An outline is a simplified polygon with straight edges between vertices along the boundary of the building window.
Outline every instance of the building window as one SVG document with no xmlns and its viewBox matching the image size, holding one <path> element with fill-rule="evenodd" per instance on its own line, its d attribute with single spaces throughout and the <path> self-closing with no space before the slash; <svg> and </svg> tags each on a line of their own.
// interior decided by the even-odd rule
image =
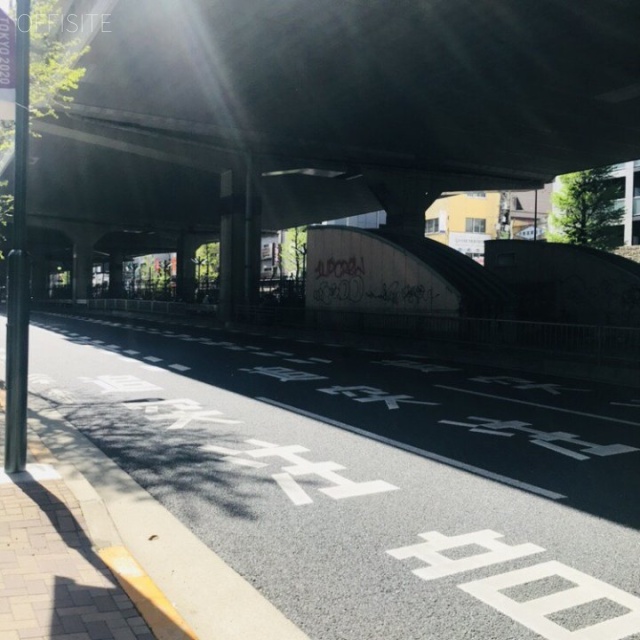
<svg viewBox="0 0 640 640">
<path fill-rule="evenodd" d="M 465 218 L 465 231 L 468 233 L 486 233 L 486 219 L 482 218 Z"/>
<path fill-rule="evenodd" d="M 425 235 L 434 234 L 439 232 L 439 218 L 425 219 Z"/>
</svg>

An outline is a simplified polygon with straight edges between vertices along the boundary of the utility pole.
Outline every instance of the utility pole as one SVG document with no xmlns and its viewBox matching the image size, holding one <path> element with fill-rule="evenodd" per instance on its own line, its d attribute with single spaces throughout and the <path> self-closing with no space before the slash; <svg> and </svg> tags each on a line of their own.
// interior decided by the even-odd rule
<svg viewBox="0 0 640 640">
<path fill-rule="evenodd" d="M 14 215 L 12 249 L 8 256 L 7 305 L 6 414 L 5 471 L 11 474 L 24 471 L 26 464 L 27 438 L 26 433 L 28 378 L 28 346 L 30 289 L 30 259 L 27 252 L 27 231 L 26 208 L 28 141 L 29 133 L 29 57 L 31 20 L 30 15 L 30 0 L 17 0 L 16 38 L 16 114 L 15 139 Z"/>
</svg>

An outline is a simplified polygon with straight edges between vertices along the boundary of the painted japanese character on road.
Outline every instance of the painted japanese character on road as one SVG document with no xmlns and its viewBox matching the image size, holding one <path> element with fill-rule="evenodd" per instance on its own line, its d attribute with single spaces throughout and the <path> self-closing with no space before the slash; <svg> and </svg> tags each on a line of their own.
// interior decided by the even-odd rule
<svg viewBox="0 0 640 640">
<path fill-rule="evenodd" d="M 336 386 L 317 390 L 320 392 L 332 395 L 342 395 L 360 403 L 384 402 L 389 410 L 399 409 L 399 403 L 419 405 L 435 406 L 440 403 L 437 403 L 413 400 L 413 396 L 402 394 L 396 395 L 390 394 L 380 389 L 361 385 L 359 386 Z"/>
<path fill-rule="evenodd" d="M 153 401 L 144 401 L 136 403 L 129 403 L 125 406 L 134 409 L 140 409 L 150 421 L 159 422 L 172 422 L 166 430 L 179 430 L 196 423 L 200 422 L 229 425 L 242 423 L 242 421 L 220 417 L 224 414 L 217 410 L 205 410 L 200 403 L 189 399 L 177 399 L 173 400 Z"/>
<path fill-rule="evenodd" d="M 464 422 L 449 420 L 440 420 L 439 423 L 470 428 L 470 432 L 480 433 L 506 437 L 511 437 L 515 435 L 514 431 L 524 433 L 528 435 L 532 444 L 545 448 L 580 461 L 588 460 L 592 456 L 605 457 L 638 451 L 637 448 L 621 444 L 601 445 L 579 439 L 578 435 L 565 432 L 547 432 L 531 428 L 531 423 L 514 420 L 502 420 L 476 416 L 467 416 L 468 422 Z M 560 446 L 556 442 L 573 445 L 579 451 Z"/>
<path fill-rule="evenodd" d="M 322 376 L 315 374 L 283 367 L 270 367 L 258 366 L 250 369 L 248 368 L 241 368 L 239 371 L 271 377 L 278 379 L 282 382 L 303 381 L 314 381 L 327 379 L 327 376 Z"/>
<path fill-rule="evenodd" d="M 557 383 L 536 383 L 532 381 L 516 377 L 506 376 L 478 376 L 473 378 L 469 378 L 470 381 L 488 384 L 497 384 L 521 390 L 525 390 L 540 389 L 552 395 L 560 395 L 564 391 L 587 392 L 587 389 L 564 387 Z"/>
<path fill-rule="evenodd" d="M 331 485 L 317 490 L 335 500 L 356 497 L 397 490 L 396 486 L 381 480 L 355 482 L 337 473 L 346 467 L 332 461 L 310 462 L 298 454 L 309 452 L 308 448 L 298 445 L 282 446 L 259 440 L 251 439 L 245 442 L 256 448 L 245 450 L 240 450 L 214 445 L 204 445 L 200 450 L 220 455 L 224 461 L 241 466 L 259 469 L 267 467 L 269 463 L 260 461 L 269 458 L 280 458 L 290 464 L 281 467 L 281 472 L 271 476 L 292 502 L 297 506 L 311 504 L 313 500 L 296 478 L 315 475 L 327 481 Z"/>
</svg>

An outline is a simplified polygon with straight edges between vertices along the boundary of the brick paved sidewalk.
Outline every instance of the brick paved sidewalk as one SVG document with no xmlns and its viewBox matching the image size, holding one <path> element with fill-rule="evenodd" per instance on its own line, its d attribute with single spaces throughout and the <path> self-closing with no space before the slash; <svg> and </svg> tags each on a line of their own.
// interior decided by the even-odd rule
<svg viewBox="0 0 640 640">
<path fill-rule="evenodd" d="M 101 560 L 92 549 L 79 503 L 62 480 L 25 481 L 25 474 L 20 474 L 18 481 L 0 481 L 0 639 L 5 640 L 152 640 L 154 637 L 127 595 Z"/>
</svg>

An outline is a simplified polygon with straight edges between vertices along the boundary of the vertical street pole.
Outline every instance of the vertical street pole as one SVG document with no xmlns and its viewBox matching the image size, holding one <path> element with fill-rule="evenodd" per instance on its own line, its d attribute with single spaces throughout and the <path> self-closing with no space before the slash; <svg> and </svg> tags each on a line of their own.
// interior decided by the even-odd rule
<svg viewBox="0 0 640 640">
<path fill-rule="evenodd" d="M 245 205 L 244 228 L 245 237 L 244 240 L 244 301 L 248 308 L 251 301 L 251 273 L 252 251 L 252 234 L 254 199 L 254 174 L 253 156 L 250 151 L 246 156 L 245 169 L 246 169 L 245 186 Z"/>
<path fill-rule="evenodd" d="M 537 241 L 538 214 L 538 191 L 536 188 L 535 192 L 534 201 L 534 241 Z"/>
<path fill-rule="evenodd" d="M 5 468 L 6 473 L 17 473 L 25 470 L 27 443 L 26 430 L 28 378 L 28 346 L 30 283 L 30 261 L 27 252 L 26 196 L 27 182 L 27 165 L 29 122 L 29 80 L 30 0 L 17 0 L 16 39 L 16 100 L 14 216 L 12 249 L 8 256 L 7 303 L 6 415 Z"/>
</svg>

